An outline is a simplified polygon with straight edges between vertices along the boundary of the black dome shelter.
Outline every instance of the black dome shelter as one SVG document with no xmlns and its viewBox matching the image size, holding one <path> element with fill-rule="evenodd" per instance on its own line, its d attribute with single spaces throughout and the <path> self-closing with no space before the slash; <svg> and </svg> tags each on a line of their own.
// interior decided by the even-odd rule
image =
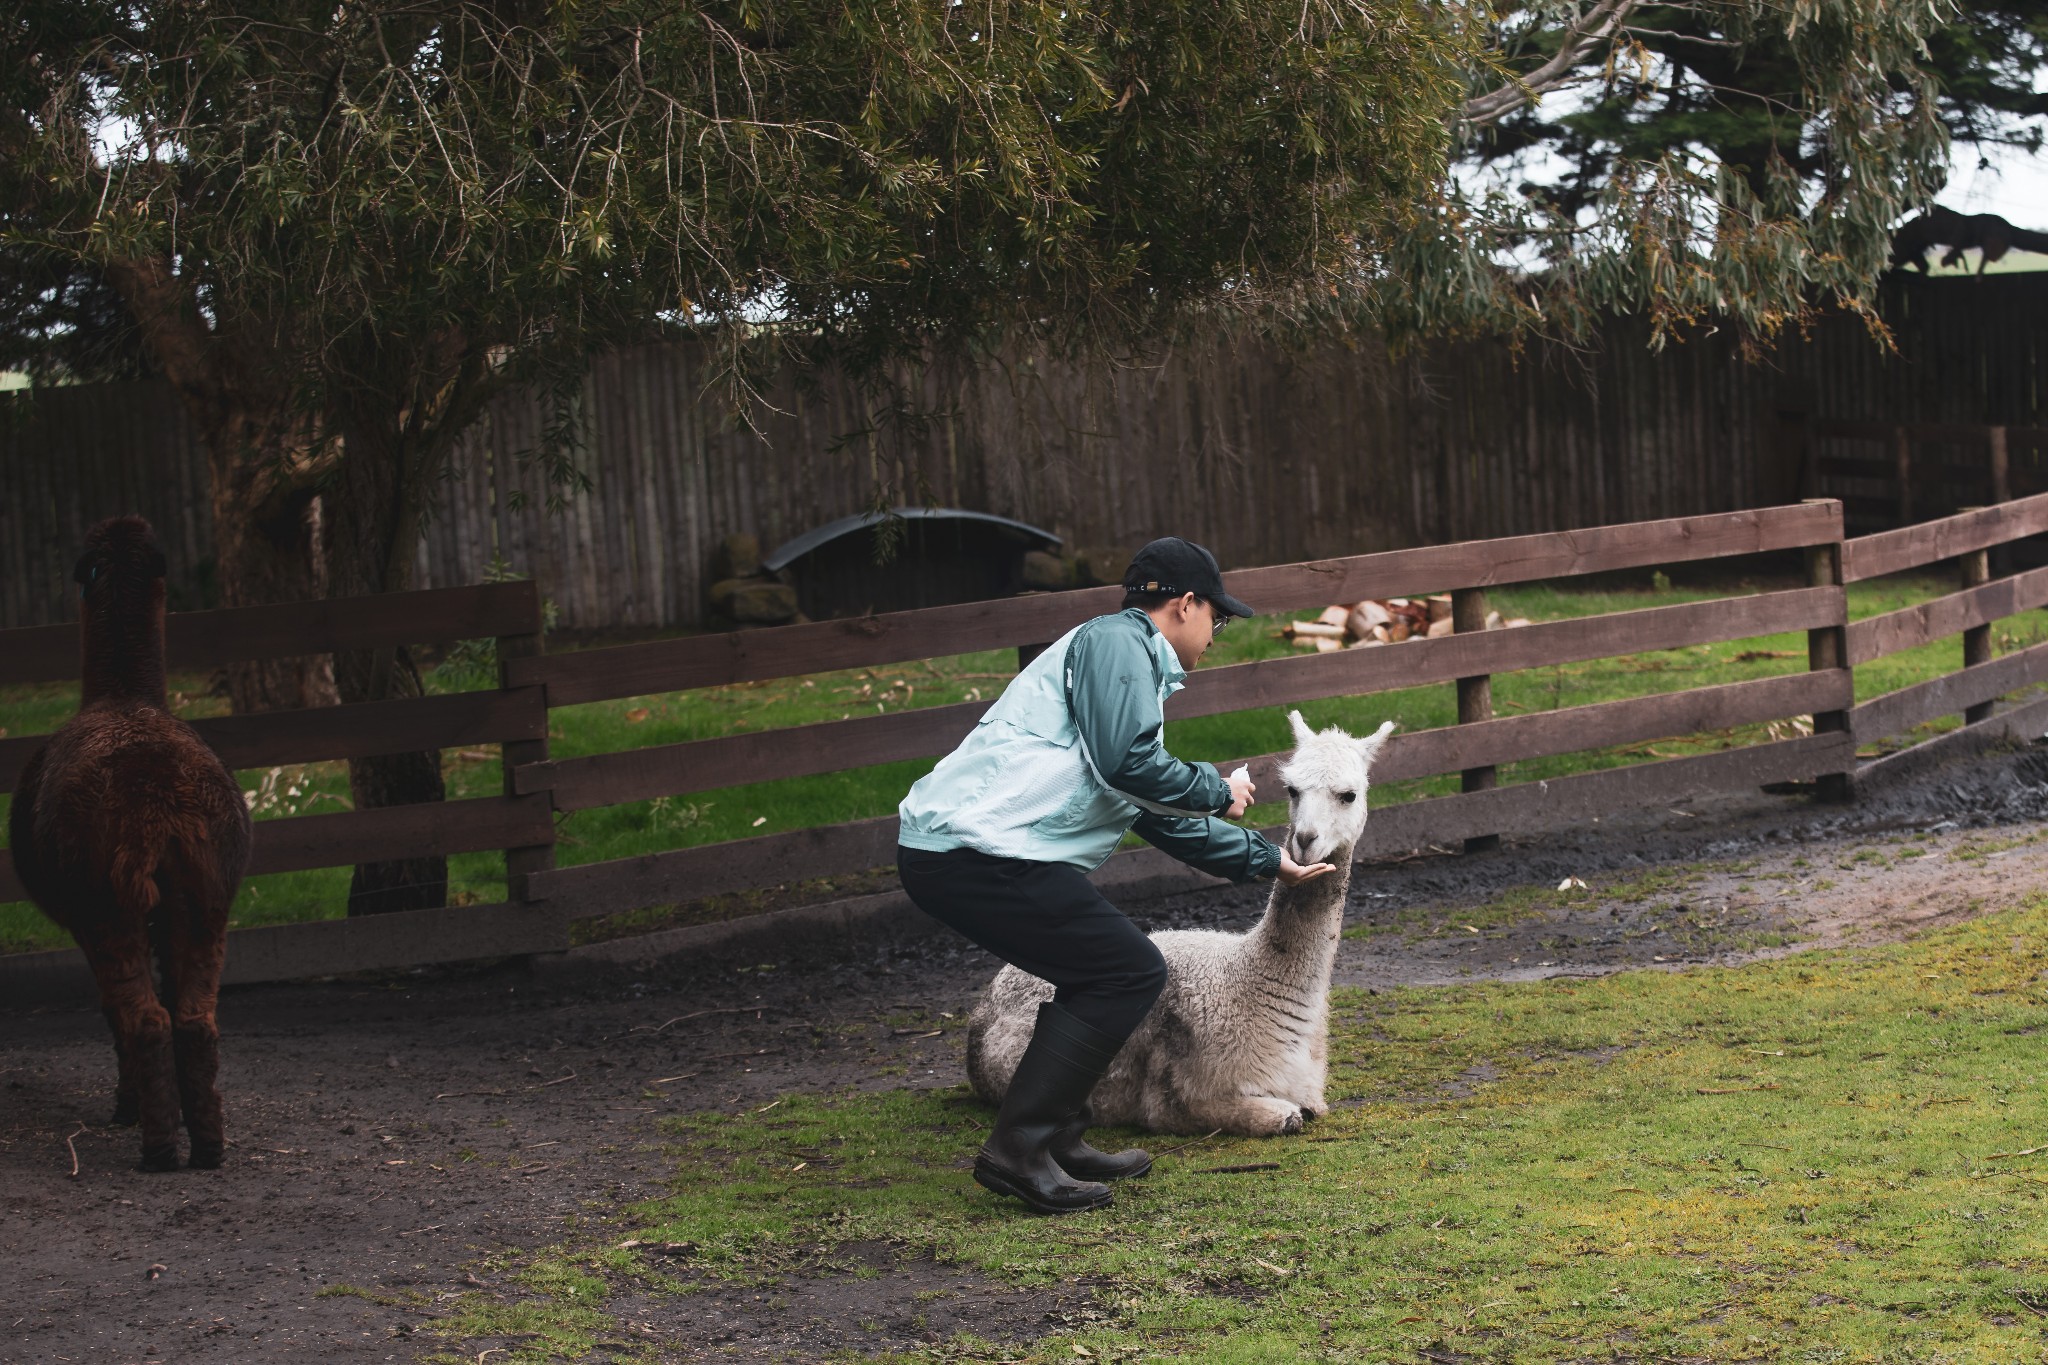
<svg viewBox="0 0 2048 1365">
<path fill-rule="evenodd" d="M 872 512 L 840 518 L 788 541 L 763 558 L 763 568 L 794 584 L 804 614 L 818 618 L 912 609 L 1008 596 L 1022 589 L 1023 556 L 1031 550 L 1058 551 L 1062 538 L 1041 528 L 996 515 L 955 508 L 898 507 L 887 513 Z M 887 563 L 877 563 L 878 534 L 889 517 L 899 518 L 900 537 Z"/>
</svg>

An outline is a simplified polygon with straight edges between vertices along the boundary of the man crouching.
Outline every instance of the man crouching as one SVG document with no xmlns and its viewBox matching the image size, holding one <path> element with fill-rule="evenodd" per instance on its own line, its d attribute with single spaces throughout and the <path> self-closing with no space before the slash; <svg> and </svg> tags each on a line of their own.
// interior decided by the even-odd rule
<svg viewBox="0 0 2048 1365">
<path fill-rule="evenodd" d="M 1081 1211 L 1111 1203 L 1107 1180 L 1144 1175 L 1152 1160 L 1142 1149 L 1106 1154 L 1085 1142 L 1088 1095 L 1161 992 L 1167 971 L 1156 945 L 1086 879 L 1131 831 L 1198 870 L 1240 881 L 1277 877 L 1290 884 L 1333 870 L 1328 864 L 1300 867 L 1260 834 L 1225 822 L 1241 817 L 1255 793 L 1246 773 L 1224 778 L 1212 764 L 1183 762 L 1164 750 L 1162 709 L 1227 621 L 1253 610 L 1224 592 L 1217 561 L 1206 549 L 1177 537 L 1144 546 L 1125 573 L 1123 610 L 1083 623 L 1050 646 L 1019 673 L 969 737 L 912 788 L 900 806 L 899 875 L 917 906 L 1004 961 L 1055 985 L 973 1168 L 977 1182 L 1045 1214 Z"/>
</svg>

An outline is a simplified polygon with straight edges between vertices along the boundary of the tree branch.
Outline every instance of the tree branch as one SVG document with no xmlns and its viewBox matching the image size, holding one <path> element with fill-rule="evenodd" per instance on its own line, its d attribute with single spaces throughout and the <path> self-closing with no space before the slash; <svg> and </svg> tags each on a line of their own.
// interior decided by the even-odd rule
<svg viewBox="0 0 2048 1365">
<path fill-rule="evenodd" d="M 1576 80 L 1575 70 L 1590 52 L 1616 37 L 1643 0 L 1600 0 L 1566 28 L 1557 53 L 1536 69 L 1497 88 L 1467 100 L 1460 110 L 1460 120 L 1467 125 L 1482 125 L 1494 122 L 1546 93 Z"/>
</svg>

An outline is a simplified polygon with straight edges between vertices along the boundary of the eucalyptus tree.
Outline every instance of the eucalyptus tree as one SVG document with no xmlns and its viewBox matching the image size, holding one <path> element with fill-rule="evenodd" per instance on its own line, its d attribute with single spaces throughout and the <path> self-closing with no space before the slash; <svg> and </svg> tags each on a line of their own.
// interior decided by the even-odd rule
<svg viewBox="0 0 2048 1365">
<path fill-rule="evenodd" d="M 1664 321 L 1734 321 L 1757 341 L 1826 302 L 1867 313 L 1890 229 L 1943 188 L 1949 152 L 2007 147 L 2039 151 L 2048 99 L 2035 85 L 2048 60 L 2048 7 L 2036 0 L 1963 0 L 1923 8 L 1881 0 L 1852 5 L 1606 0 L 1574 11 L 1577 30 L 1542 3 L 1510 7 L 1501 19 L 1501 52 L 1512 70 L 1555 77 L 1553 98 L 1519 98 L 1513 85 L 1471 104 L 1461 158 L 1495 189 L 1495 239 L 1511 239 L 1557 290 L 1575 283 L 1594 307 L 1643 307 Z M 1572 31 L 1598 36 L 1603 60 L 1556 71 Z"/>
<path fill-rule="evenodd" d="M 1632 163 L 1583 215 L 1459 186 L 1450 167 L 1487 127 L 1638 52 L 1637 0 L 1492 7 L 1472 0 L 729 0 L 15 0 L 0 22 L 0 245 L 24 280 L 53 269 L 52 308 L 118 298 L 151 366 L 176 385 L 211 452 L 219 582 L 229 604 L 405 588 L 418 528 L 461 435 L 500 386 L 533 383 L 562 401 L 540 458 L 574 491 L 574 382 L 595 349 L 686 332 L 722 349 L 739 395 L 752 366 L 796 359 L 872 372 L 941 344 L 1012 342 L 1111 349 L 1186 330 L 1376 328 L 1399 337 L 1490 328 L 1582 331 L 1603 307 L 1647 310 L 1663 329 L 1716 313 L 1765 334 L 1826 298 L 1861 307 L 1870 297 L 1889 220 L 1926 197 L 1944 153 L 1920 58 L 1927 0 L 1704 0 L 1736 39 L 1781 34 L 1799 74 L 1794 118 L 1802 140 L 1828 149 L 1822 185 L 1804 196 L 1671 157 Z M 384 804 L 439 795 L 431 755 L 352 764 L 358 802 Z M 420 681 L 406 657 L 337 656 L 332 681 L 351 702 L 408 694 Z M 358 870 L 356 909 L 438 901 L 432 865 Z M 237 707 L 314 700 L 321 679 L 307 673 L 239 681 Z"/>
</svg>

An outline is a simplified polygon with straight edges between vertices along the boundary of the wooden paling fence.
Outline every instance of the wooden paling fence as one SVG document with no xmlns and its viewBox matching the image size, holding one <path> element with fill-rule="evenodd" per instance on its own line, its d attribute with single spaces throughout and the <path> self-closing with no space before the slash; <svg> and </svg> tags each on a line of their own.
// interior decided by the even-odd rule
<svg viewBox="0 0 2048 1365">
<path fill-rule="evenodd" d="M 1902 526 L 1972 504 L 2002 503 L 2013 499 L 2013 455 L 2016 450 L 2035 456 L 2048 447 L 2048 427 L 1798 419 L 1788 436 L 1801 442 L 1805 467 L 1804 485 L 1809 491 L 1837 498 L 1843 505 L 1847 528 Z"/>
<path fill-rule="evenodd" d="M 1607 813 L 1786 781 L 1818 779 L 1823 795 L 1848 796 L 1857 746 L 1960 711 L 1971 725 L 2030 735 L 2048 728 L 2048 698 L 1992 717 L 1994 699 L 2048 678 L 2048 644 L 1992 659 L 1990 622 L 2048 602 L 2048 569 L 1991 579 L 1988 550 L 2048 530 L 2048 493 L 1846 541 L 1837 500 L 1238 570 L 1224 576 L 1230 592 L 1271 612 L 1450 591 L 1461 633 L 1384 648 L 1301 655 L 1198 670 L 1172 705 L 1175 717 L 1194 717 L 1451 681 L 1459 688 L 1459 723 L 1391 737 L 1374 769 L 1382 782 L 1458 772 L 1463 791 L 1375 811 L 1357 853 L 1361 858 L 1587 822 Z M 240 611 L 172 615 L 168 635 L 172 667 L 211 667 L 234 659 L 490 635 L 499 638 L 500 687 L 461 695 L 198 722 L 198 729 L 236 768 L 491 742 L 504 745 L 506 792 L 502 797 L 258 822 L 254 871 L 280 871 L 434 852 L 507 849 L 507 904 L 236 931 L 228 979 L 249 981 L 564 949 L 571 920 L 883 866 L 894 858 L 893 816 L 561 868 L 551 860 L 555 814 L 944 754 L 976 725 L 988 703 L 956 704 L 574 758 L 547 757 L 547 711 L 588 702 L 1016 646 L 1024 658 L 1074 625 L 1119 604 L 1112 587 L 550 655 L 540 652 L 538 593 L 519 583 Z M 1794 631 L 1808 634 L 1809 668 L 1800 673 L 1522 715 L 1493 716 L 1488 681 L 1494 674 Z M 1806 587 L 1485 631 L 1486 590 L 1504 585 L 1777 551 L 1804 551 Z M 1811 735 L 1501 787 L 1495 770 L 1516 761 L 1810 715 Z M 1861 662 L 1960 633 L 1960 670 L 1856 706 L 1852 670 Z M 1844 584 L 1944 562 L 1956 566 L 1959 591 L 1897 612 L 1849 623 Z M 76 634 L 69 627 L 0 632 L 0 683 L 74 677 Z M 1188 873 L 1152 849 L 1116 854 L 1097 879 L 1121 886 Z M 8 790 L 39 736 L 0 739 L 0 783 Z M 1246 757 L 1263 786 L 1285 754 Z M 19 898 L 10 863 L 0 862 L 0 900 Z"/>
</svg>

